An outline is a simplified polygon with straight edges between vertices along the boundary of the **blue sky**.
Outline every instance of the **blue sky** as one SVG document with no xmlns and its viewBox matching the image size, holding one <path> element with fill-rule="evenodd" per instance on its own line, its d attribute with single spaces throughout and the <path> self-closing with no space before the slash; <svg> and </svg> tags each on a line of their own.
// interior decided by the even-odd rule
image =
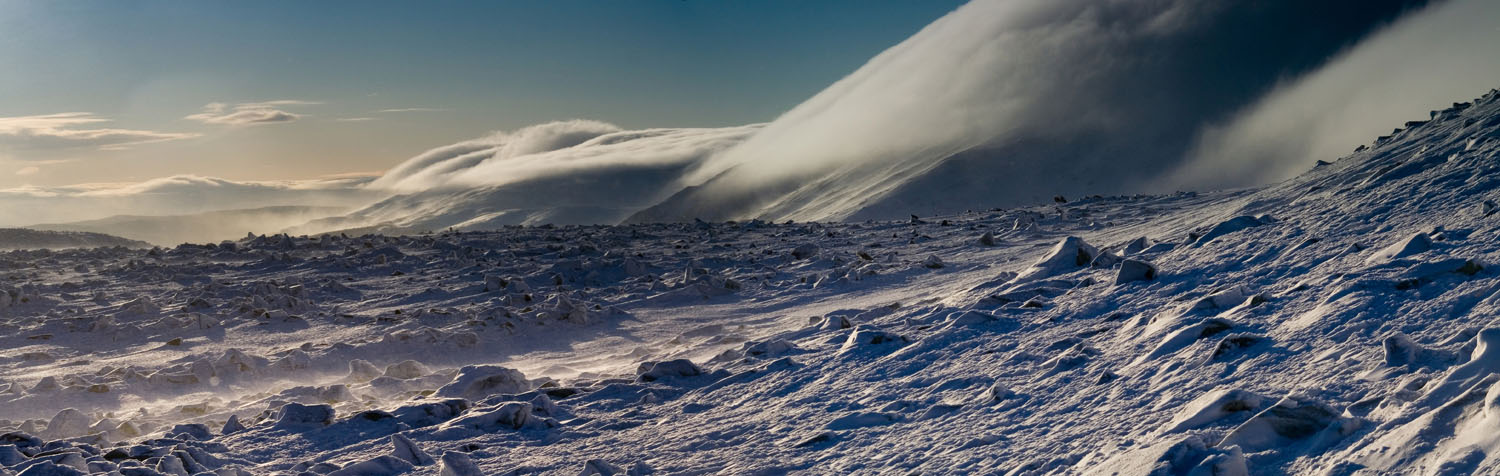
<svg viewBox="0 0 1500 476">
<path fill-rule="evenodd" d="M 957 1 L 757 1 L 319 2 L 107 1 L 31 2 L 0 0 L 0 127 L 0 186 L 141 180 L 180 172 L 240 179 L 286 179 L 382 170 L 423 150 L 490 131 L 567 118 L 599 119 L 629 128 L 668 126 L 726 126 L 771 120 L 961 4 Z"/>
</svg>

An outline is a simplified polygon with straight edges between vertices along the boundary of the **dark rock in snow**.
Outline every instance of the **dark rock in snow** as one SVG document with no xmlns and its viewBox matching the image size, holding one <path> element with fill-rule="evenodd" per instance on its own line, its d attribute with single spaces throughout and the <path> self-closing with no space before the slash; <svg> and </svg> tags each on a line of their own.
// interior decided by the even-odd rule
<svg viewBox="0 0 1500 476">
<path fill-rule="evenodd" d="M 240 421 L 237 415 L 231 415 L 222 428 L 220 434 L 227 435 L 237 433 L 246 429 L 246 428 Z"/>
<path fill-rule="evenodd" d="M 791 448 L 807 448 L 817 446 L 821 444 L 836 441 L 838 434 L 831 431 L 825 431 L 802 438 L 796 440 L 791 443 Z"/>
<path fill-rule="evenodd" d="M 1267 340 L 1265 337 L 1253 334 L 1241 333 L 1236 333 L 1225 337 L 1219 341 L 1209 358 L 1209 362 L 1228 360 L 1241 351 L 1254 346 Z"/>
<path fill-rule="evenodd" d="M 1121 258 L 1118 256 L 1110 252 L 1101 250 L 1099 253 L 1090 264 L 1091 267 L 1098 268 L 1112 268 L 1121 262 Z"/>
<path fill-rule="evenodd" d="M 808 259 L 817 256 L 821 250 L 817 244 L 807 243 L 798 246 L 793 249 L 791 253 L 794 258 L 799 260 Z"/>
<path fill-rule="evenodd" d="M 1118 285 L 1136 281 L 1147 281 L 1155 279 L 1158 271 L 1154 265 L 1148 262 L 1134 259 L 1126 259 L 1121 262 L 1114 284 Z"/>
</svg>

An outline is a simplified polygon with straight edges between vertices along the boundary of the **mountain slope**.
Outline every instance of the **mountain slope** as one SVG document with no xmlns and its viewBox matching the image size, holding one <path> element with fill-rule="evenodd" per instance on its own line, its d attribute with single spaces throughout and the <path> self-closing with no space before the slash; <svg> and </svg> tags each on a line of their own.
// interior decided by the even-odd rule
<svg viewBox="0 0 1500 476">
<path fill-rule="evenodd" d="M 105 248 L 109 247 L 146 248 L 152 246 L 148 243 L 101 233 L 69 231 L 36 230 L 25 228 L 2 228 L 0 232 L 0 250 L 29 250 L 48 249 L 55 250 L 79 248 Z"/>
<path fill-rule="evenodd" d="M 108 233 L 162 245 L 173 245 L 183 243 L 207 243 L 243 237 L 247 233 L 273 233 L 293 225 L 345 212 L 346 208 L 336 207 L 293 206 L 275 206 L 260 208 L 216 211 L 185 215 L 161 216 L 119 215 L 100 219 L 66 223 L 32 225 L 27 228 L 41 230 L 74 231 Z"/>
<path fill-rule="evenodd" d="M 507 228 L 501 231 L 404 236 L 254 237 L 223 246 L 184 246 L 159 252 L 109 250 L 8 256 L 0 277 L 16 286 L 0 299 L 0 345 L 14 352 L 0 363 L 1 461 L 11 472 L 52 464 L 97 473 L 143 465 L 161 472 L 388 474 L 1182 474 L 1490 474 L 1500 469 L 1494 402 L 1500 383 L 1500 161 L 1500 91 L 1441 111 L 1340 160 L 1269 187 L 1231 192 L 1080 199 L 1064 204 L 863 223 L 711 223 Z"/>
</svg>

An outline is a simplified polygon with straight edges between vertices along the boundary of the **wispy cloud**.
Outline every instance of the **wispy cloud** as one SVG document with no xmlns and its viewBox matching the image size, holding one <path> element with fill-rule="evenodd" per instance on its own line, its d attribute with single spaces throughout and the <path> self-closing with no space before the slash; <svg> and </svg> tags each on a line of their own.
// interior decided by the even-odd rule
<svg viewBox="0 0 1500 476">
<path fill-rule="evenodd" d="M 93 147 L 105 150 L 118 150 L 141 144 L 191 138 L 200 135 L 192 133 L 179 133 L 117 128 L 90 127 L 111 120 L 88 112 L 70 112 L 54 114 L 10 117 L 0 117 L 0 147 L 22 150 L 49 150 Z"/>
<path fill-rule="evenodd" d="M 290 122 L 300 119 L 304 116 L 281 109 L 287 106 L 301 106 L 321 104 L 321 102 L 296 100 L 272 100 L 274 101 L 253 102 L 232 104 L 216 102 L 205 105 L 202 112 L 186 116 L 185 118 L 210 124 L 229 125 L 249 125 Z"/>
<path fill-rule="evenodd" d="M 19 176 L 26 176 L 35 174 L 40 172 L 40 168 L 35 166 L 27 166 L 16 170 L 14 173 Z"/>
<path fill-rule="evenodd" d="M 383 109 L 376 111 L 379 113 L 394 113 L 417 112 L 446 112 L 451 109 L 441 108 L 415 107 L 408 108 L 397 108 Z"/>
<path fill-rule="evenodd" d="M 343 122 L 360 122 L 373 121 L 378 119 L 374 117 L 350 117 L 346 118 L 338 118 L 334 121 Z"/>
</svg>

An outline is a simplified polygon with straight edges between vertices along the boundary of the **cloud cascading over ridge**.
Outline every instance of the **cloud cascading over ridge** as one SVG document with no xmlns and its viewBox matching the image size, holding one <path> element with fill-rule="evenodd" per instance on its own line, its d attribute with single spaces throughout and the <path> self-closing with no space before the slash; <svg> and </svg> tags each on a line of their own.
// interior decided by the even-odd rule
<svg viewBox="0 0 1500 476">
<path fill-rule="evenodd" d="M 166 132 L 131 129 L 89 127 L 111 120 L 89 112 L 72 112 L 43 115 L 0 117 L 0 148 L 26 152 L 79 148 L 95 148 L 105 150 L 117 150 L 137 145 L 198 137 L 199 134 Z M 26 160 L 31 155 L 19 155 L 19 159 Z"/>
<path fill-rule="evenodd" d="M 192 196 L 189 190 L 230 190 L 263 203 L 305 198 L 362 206 L 349 214 L 296 228 L 309 233 L 371 226 L 401 232 L 523 223 L 597 223 L 758 218 L 809 220 L 880 218 L 1036 203 L 1057 194 L 1157 192 L 1259 184 L 1309 164 L 1326 150 L 1345 150 L 1388 127 L 1455 100 L 1471 98 L 1500 80 L 1484 47 L 1500 39 L 1483 20 L 1500 14 L 1487 0 L 1450 0 L 1428 6 L 1425 0 L 1262 2 L 1217 0 L 975 0 L 934 23 L 770 123 L 738 127 L 626 130 L 608 123 L 581 120 L 546 123 L 435 148 L 395 166 L 379 178 L 313 191 L 276 187 L 262 196 L 227 184 L 181 179 L 140 188 L 114 187 L 108 192 L 37 190 L 74 197 L 144 197 L 146 190 L 173 190 L 174 200 Z M 252 124 L 278 121 L 281 110 L 312 103 L 300 101 L 210 105 L 198 120 L 222 124 Z"/>
<path fill-rule="evenodd" d="M 1408 121 L 1425 120 L 1424 111 L 1443 108 L 1451 102 L 1466 101 L 1500 86 L 1500 57 L 1494 50 L 1500 43 L 1500 2 L 1485 0 L 1451 0 L 1408 16 L 1384 31 L 1344 53 L 1322 69 L 1285 84 L 1228 121 L 1205 128 L 1190 156 L 1192 160 L 1163 180 L 1173 186 L 1198 188 L 1241 187 L 1288 178 L 1309 168 L 1316 160 L 1333 160 L 1348 154 L 1355 145 L 1366 144 Z"/>
<path fill-rule="evenodd" d="M 209 124 L 226 125 L 248 125 L 291 122 L 299 119 L 304 116 L 280 109 L 286 106 L 303 106 L 320 104 L 319 102 L 294 100 L 276 100 L 272 101 L 231 104 L 221 103 L 212 103 L 205 105 L 202 112 L 186 116 L 185 118 Z"/>
<path fill-rule="evenodd" d="M 299 232 L 311 233 L 377 226 L 388 232 L 406 232 L 449 228 L 480 228 L 511 224 L 570 223 L 615 223 L 689 185 L 681 181 L 689 169 L 744 140 L 760 128 L 759 124 L 739 127 L 627 130 L 599 121 L 574 120 L 541 124 L 433 149 L 401 163 L 365 188 L 391 195 L 342 218 L 323 220 L 295 229 Z"/>
<path fill-rule="evenodd" d="M 891 217 L 977 207 L 1034 203 L 1056 194 L 1139 192 L 1148 188 L 1157 175 L 1178 165 L 1201 128 L 1248 105 L 1283 79 L 1315 70 L 1337 53 L 1424 2 L 1323 0 L 1304 2 L 1249 2 L 1222 0 L 976 0 L 943 17 L 768 125 L 760 134 L 702 166 L 692 179 L 704 184 L 638 216 L 637 221 L 757 217 L 808 220 Z"/>
</svg>

